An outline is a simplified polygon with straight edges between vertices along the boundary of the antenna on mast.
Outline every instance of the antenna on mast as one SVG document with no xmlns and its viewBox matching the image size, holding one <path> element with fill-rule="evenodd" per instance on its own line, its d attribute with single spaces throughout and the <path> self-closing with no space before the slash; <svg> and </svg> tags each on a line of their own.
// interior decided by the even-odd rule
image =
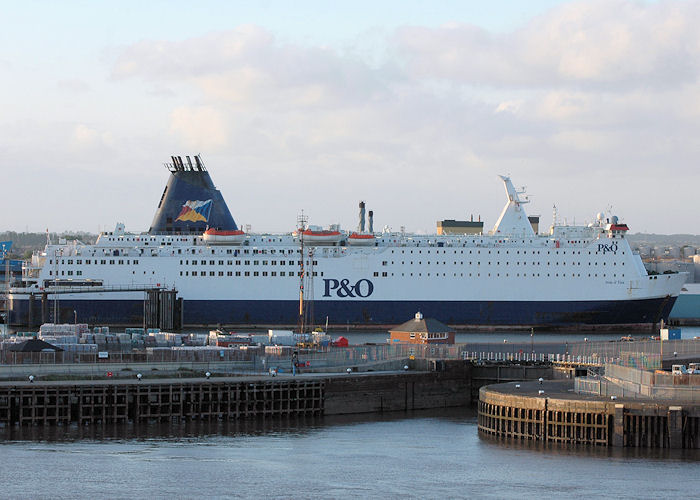
<svg viewBox="0 0 700 500">
<path fill-rule="evenodd" d="M 558 212 L 556 205 L 554 203 L 553 207 L 552 218 L 553 216 L 552 223 L 552 231 L 555 226 L 557 226 Z"/>
<path fill-rule="evenodd" d="M 304 233 L 308 220 L 308 216 L 305 216 L 303 210 L 297 218 L 297 234 L 299 235 L 300 251 L 300 258 L 299 263 L 300 267 L 299 294 L 299 305 L 298 328 L 299 333 L 304 333 L 305 325 L 304 302 L 304 289 L 305 273 L 304 262 L 305 258 L 304 243 Z"/>
</svg>

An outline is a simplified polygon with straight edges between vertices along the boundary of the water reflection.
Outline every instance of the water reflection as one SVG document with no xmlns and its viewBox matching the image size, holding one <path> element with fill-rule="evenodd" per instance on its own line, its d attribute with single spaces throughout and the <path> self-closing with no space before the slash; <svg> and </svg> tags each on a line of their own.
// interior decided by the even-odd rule
<svg viewBox="0 0 700 500">
<path fill-rule="evenodd" d="M 27 441 L 44 442 L 158 440 L 163 441 L 200 441 L 209 437 L 222 436 L 229 437 L 278 435 L 290 438 L 305 436 L 324 428 L 338 428 L 382 422 L 397 422 L 405 420 L 438 419 L 466 424 L 476 422 L 476 409 L 464 407 L 439 409 L 333 416 L 306 416 L 257 419 L 169 422 L 155 422 L 80 426 L 76 424 L 52 426 L 13 426 L 0 429 L 0 440 L 7 442 L 18 442 Z"/>
</svg>

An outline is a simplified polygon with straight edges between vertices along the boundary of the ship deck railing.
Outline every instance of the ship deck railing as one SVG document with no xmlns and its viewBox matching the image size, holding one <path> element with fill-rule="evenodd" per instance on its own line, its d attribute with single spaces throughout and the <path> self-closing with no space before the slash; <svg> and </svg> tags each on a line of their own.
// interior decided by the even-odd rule
<svg viewBox="0 0 700 500">
<path fill-rule="evenodd" d="M 82 286 L 65 286 L 38 288 L 20 289 L 13 289 L 10 293 L 18 295 L 27 294 L 44 294 L 51 295 L 68 294 L 91 293 L 135 292 L 159 291 L 172 290 L 170 286 L 154 284 L 136 284 L 132 285 Z"/>
</svg>

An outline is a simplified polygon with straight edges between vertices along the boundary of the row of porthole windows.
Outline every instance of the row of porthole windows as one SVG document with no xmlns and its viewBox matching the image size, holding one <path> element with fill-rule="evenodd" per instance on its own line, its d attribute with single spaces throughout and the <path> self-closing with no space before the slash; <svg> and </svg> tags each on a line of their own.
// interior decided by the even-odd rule
<svg viewBox="0 0 700 500">
<path fill-rule="evenodd" d="M 230 271 L 225 272 L 223 271 L 199 271 L 180 271 L 180 276 L 193 277 L 205 277 L 207 276 L 212 277 L 216 276 L 221 277 L 225 276 L 230 277 L 236 276 L 237 277 L 247 277 L 251 276 L 256 277 L 260 276 L 265 277 L 286 277 L 286 276 L 290 277 L 301 276 L 301 272 L 288 272 L 283 271 L 279 272 L 273 271 L 269 272 L 265 271 L 234 271 L 236 272 Z M 314 277 L 319 276 L 318 272 L 313 272 Z M 321 271 L 320 276 L 325 275 Z"/>
<path fill-rule="evenodd" d="M 552 263 L 547 261 L 546 266 L 560 266 L 559 262 Z M 528 265 L 528 263 L 524 261 L 522 262 L 516 261 L 513 265 Z M 570 266 L 581 266 L 581 262 L 572 262 Z M 543 264 L 539 262 L 532 262 L 532 266 L 539 266 Z M 589 262 L 589 266 L 593 265 L 597 266 L 598 262 L 593 263 Z M 568 265 L 565 261 L 560 264 L 566 267 Z M 438 260 L 433 263 L 438 265 L 442 264 Z M 460 261 L 458 265 L 465 265 L 464 261 Z M 474 263 L 470 260 L 466 265 L 471 265 Z M 489 261 L 484 265 L 491 265 L 493 262 Z M 385 266 L 389 264 L 385 261 L 381 264 Z M 401 265 L 406 265 L 406 261 L 401 261 Z M 414 265 L 414 261 L 409 261 L 409 265 Z M 422 261 L 418 261 L 417 264 L 422 266 Z M 431 265 L 431 262 L 427 260 L 426 265 Z M 476 265 L 481 265 L 481 262 L 477 260 Z M 495 265 L 501 265 L 500 261 L 495 263 Z M 457 261 L 453 261 L 453 265 L 457 265 Z M 510 265 L 510 262 L 505 262 L 506 266 Z M 443 260 L 442 265 L 448 265 Z M 602 266 L 608 265 L 603 261 Z M 617 263 L 613 261 L 612 265 L 616 265 Z M 623 267 L 625 262 L 620 262 Z M 392 266 L 395 261 L 391 261 Z"/>
<path fill-rule="evenodd" d="M 513 277 L 540 277 L 541 273 L 533 273 L 529 275 L 526 273 L 516 273 Z M 495 273 L 493 276 L 492 273 L 485 273 L 485 277 L 501 277 L 501 273 Z M 576 278 L 581 277 L 581 273 L 571 273 L 568 277 Z M 433 277 L 446 277 L 446 273 L 434 273 Z M 555 273 L 553 277 L 567 277 L 567 273 L 558 274 L 560 273 Z M 453 277 L 465 277 L 465 273 L 453 273 Z M 598 273 L 592 274 L 588 273 L 588 277 L 599 277 Z M 466 277 L 474 277 L 473 273 L 467 273 Z M 605 273 L 600 275 L 601 278 L 609 277 Z M 424 273 L 415 273 L 417 276 L 422 277 Z M 504 277 L 510 277 L 510 273 L 505 273 Z M 545 277 L 552 277 L 551 273 L 547 273 Z M 426 277 L 430 277 L 432 273 L 426 273 Z M 475 277 L 480 277 L 481 273 L 476 273 Z M 401 277 L 405 277 L 406 273 L 401 273 Z M 411 277 L 413 277 L 414 273 L 407 273 Z M 617 277 L 617 274 L 613 274 L 612 277 Z M 625 275 L 621 273 L 620 277 L 624 277 Z M 374 276 L 379 276 L 375 271 Z M 383 277 L 388 273 L 382 273 Z M 394 276 L 394 272 L 389 275 Z"/>
<path fill-rule="evenodd" d="M 571 251 L 570 255 L 580 255 L 582 251 Z M 529 252 L 533 255 L 539 255 L 540 251 L 533 250 Z M 597 252 L 588 251 L 588 255 L 599 254 L 598 250 Z M 562 250 L 560 255 L 567 255 L 566 250 Z M 521 254 L 526 255 L 529 251 L 523 250 Z M 518 250 L 514 252 L 517 256 L 522 251 Z M 555 255 L 559 255 L 560 250 L 555 250 Z M 483 252 L 490 254 L 493 252 L 490 250 Z M 422 254 L 422 250 L 418 250 L 417 254 Z M 440 255 L 440 249 L 434 252 Z M 464 250 L 460 250 L 459 254 L 464 254 Z M 481 254 L 481 250 L 477 250 L 476 254 Z M 500 249 L 494 252 L 500 255 Z M 402 255 L 406 253 L 405 250 L 401 250 Z M 413 250 L 409 250 L 410 255 L 414 253 Z M 506 249 L 505 254 L 509 254 L 510 251 Z M 432 250 L 427 250 L 426 253 L 430 254 Z M 452 254 L 458 254 L 458 253 L 455 249 Z M 550 255 L 552 251 L 547 251 L 547 254 Z M 443 249 L 442 254 L 444 254 L 447 252 Z M 395 249 L 390 252 L 395 254 Z M 472 250 L 469 250 L 469 254 L 472 254 Z M 617 252 L 611 252 L 616 256 Z M 624 255 L 625 251 L 620 252 Z"/>
<path fill-rule="evenodd" d="M 210 249 L 210 253 L 213 255 L 220 254 L 236 254 L 236 255 L 240 253 L 245 254 L 287 254 L 299 253 L 300 249 L 291 249 L 283 250 L 271 249 L 256 249 L 244 248 L 242 249 L 225 249 L 225 253 L 224 250 Z M 188 253 L 188 249 L 193 254 L 197 253 L 197 248 L 186 249 L 178 248 L 177 254 Z M 113 248 L 105 248 L 104 251 L 111 251 Z M 160 244 L 164 245 L 171 245 L 171 243 L 167 242 Z M 148 241 L 144 244 L 148 245 Z"/>
<path fill-rule="evenodd" d="M 251 254 L 255 255 L 264 254 L 272 254 L 289 255 L 300 252 L 300 249 L 290 249 L 277 251 L 276 249 L 256 249 L 245 248 L 241 249 L 226 249 L 225 254 L 228 255 L 237 255 L 242 254 L 246 255 Z M 224 255 L 223 251 L 216 252 L 216 249 L 210 249 L 211 255 Z M 197 254 L 197 249 L 193 248 L 190 249 L 192 254 Z M 182 249 L 178 249 L 178 254 L 183 254 Z M 186 248 L 184 253 L 188 253 Z"/>
<path fill-rule="evenodd" d="M 109 262 L 110 265 L 118 264 L 123 265 L 125 262 L 123 259 L 115 260 L 117 259 L 103 259 L 98 261 L 96 258 L 93 264 L 98 265 L 105 265 Z M 60 262 L 61 265 L 73 265 L 73 259 L 62 259 Z M 129 260 L 126 260 L 127 265 L 138 265 L 140 260 L 134 259 L 133 261 Z M 78 258 L 75 262 L 75 265 L 83 265 L 83 260 Z M 87 258 L 85 261 L 85 265 L 92 265 L 92 260 Z M 49 260 L 49 265 L 53 265 L 53 260 Z"/>
<path fill-rule="evenodd" d="M 60 271 L 61 275 L 67 275 L 69 276 L 73 275 L 74 270 L 69 270 L 67 271 Z M 82 276 L 82 271 L 80 270 L 76 270 L 74 275 Z M 53 276 L 53 272 L 51 269 L 49 272 L 49 276 Z M 143 271 L 143 274 L 147 274 L 147 271 Z M 151 270 L 151 274 L 155 274 L 155 272 Z M 135 271 L 132 271 L 132 274 L 135 274 Z M 57 274 L 55 275 L 58 275 L 58 271 Z"/>
<path fill-rule="evenodd" d="M 234 260 L 228 260 L 226 261 L 222 260 L 217 261 L 213 260 L 205 261 L 207 260 L 191 260 L 193 261 L 185 260 L 180 260 L 180 265 L 207 265 L 207 263 L 210 265 L 234 265 Z M 292 266 L 297 265 L 301 265 L 301 261 L 295 261 L 291 260 L 287 261 L 282 260 L 278 261 L 272 261 L 262 260 L 264 261 L 253 260 L 251 264 L 255 266 L 262 265 L 264 266 L 269 265 L 273 266 L 278 265 L 282 266 L 287 265 Z M 242 265 L 251 265 L 250 260 L 235 260 L 235 265 L 239 266 Z M 314 260 L 312 265 L 318 265 L 318 261 Z M 306 260 L 306 265 L 310 265 L 311 261 Z"/>
</svg>

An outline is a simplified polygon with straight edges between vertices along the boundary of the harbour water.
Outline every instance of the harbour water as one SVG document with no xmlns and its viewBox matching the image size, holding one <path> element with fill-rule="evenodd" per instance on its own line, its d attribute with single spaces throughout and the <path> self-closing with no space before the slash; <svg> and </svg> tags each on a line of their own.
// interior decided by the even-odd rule
<svg viewBox="0 0 700 500">
<path fill-rule="evenodd" d="M 464 408 L 447 410 L 304 420 L 269 420 L 265 422 L 165 424 L 117 426 L 102 428 L 37 428 L 5 430 L 0 449 L 5 465 L 0 470 L 1 497 L 19 498 L 143 498 L 192 498 L 196 497 L 279 498 L 523 498 L 559 497 L 576 498 L 684 498 L 697 489 L 700 455 L 697 451 L 636 450 L 603 448 L 565 448 L 499 441 L 478 436 L 475 410 Z"/>
</svg>

